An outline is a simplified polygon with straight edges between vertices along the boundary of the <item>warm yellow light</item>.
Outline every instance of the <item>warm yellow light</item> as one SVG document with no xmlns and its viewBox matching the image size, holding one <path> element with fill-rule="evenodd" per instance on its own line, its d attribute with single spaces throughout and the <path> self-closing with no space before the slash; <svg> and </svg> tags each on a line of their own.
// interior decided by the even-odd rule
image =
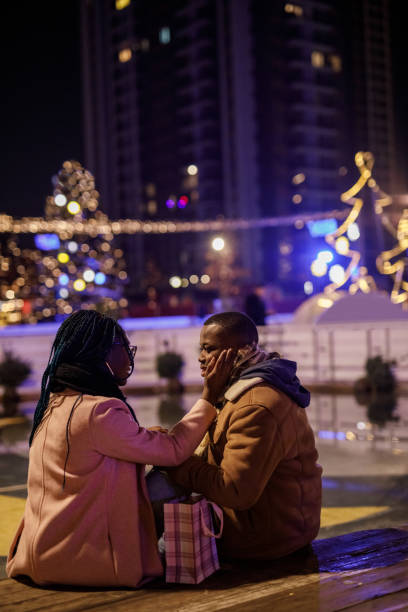
<svg viewBox="0 0 408 612">
<path fill-rule="evenodd" d="M 64 264 L 68 262 L 70 258 L 68 254 L 64 252 L 62 252 L 57 255 L 57 258 L 59 262 Z"/>
<path fill-rule="evenodd" d="M 295 194 L 292 198 L 292 202 L 295 204 L 300 204 L 302 201 L 302 196 L 299 194 Z"/>
<path fill-rule="evenodd" d="M 317 302 L 318 306 L 319 306 L 323 308 L 330 308 L 333 304 L 333 300 L 329 298 L 319 298 Z"/>
<path fill-rule="evenodd" d="M 77 291 L 82 291 L 86 288 L 86 284 L 84 280 L 82 279 L 76 279 L 73 284 L 73 288 Z"/>
<path fill-rule="evenodd" d="M 125 8 L 130 5 L 131 0 L 115 0 L 115 6 L 116 10 L 121 10 Z"/>
<path fill-rule="evenodd" d="M 290 3 L 286 3 L 284 7 L 284 10 L 286 13 L 293 14 L 297 17 L 301 17 L 303 14 L 303 9 L 301 6 L 294 4 Z"/>
<path fill-rule="evenodd" d="M 324 55 L 322 52 L 318 51 L 313 51 L 311 54 L 311 60 L 312 66 L 316 68 L 320 68 L 324 66 L 325 60 Z"/>
<path fill-rule="evenodd" d="M 68 203 L 67 208 L 68 212 L 73 215 L 77 214 L 80 210 L 81 209 L 79 203 L 73 200 Z"/>
<path fill-rule="evenodd" d="M 205 274 L 203 275 L 202 275 L 200 279 L 202 284 L 207 284 L 209 283 L 211 279 L 209 275 Z"/>
<path fill-rule="evenodd" d="M 292 179 L 292 182 L 295 186 L 304 182 L 306 177 L 305 177 L 304 173 L 299 173 L 295 175 L 294 175 Z"/>
<path fill-rule="evenodd" d="M 194 164 L 190 164 L 187 168 L 187 173 L 191 176 L 193 176 L 197 174 L 198 172 L 198 167 Z"/>
<path fill-rule="evenodd" d="M 118 54 L 118 58 L 121 63 L 125 63 L 129 61 L 132 57 L 132 50 L 129 48 L 123 48 L 125 49 L 121 49 Z"/>
<path fill-rule="evenodd" d="M 349 241 L 347 237 L 343 236 L 340 236 L 335 242 L 335 248 L 338 253 L 343 255 L 347 254 L 347 253 L 349 249 Z"/>
<path fill-rule="evenodd" d="M 197 284 L 199 281 L 199 277 L 196 275 L 191 275 L 189 279 L 190 283 L 193 284 Z"/>
<path fill-rule="evenodd" d="M 334 72 L 340 72 L 342 69 L 342 61 L 339 55 L 332 55 L 331 54 L 330 59 L 331 66 Z"/>
</svg>

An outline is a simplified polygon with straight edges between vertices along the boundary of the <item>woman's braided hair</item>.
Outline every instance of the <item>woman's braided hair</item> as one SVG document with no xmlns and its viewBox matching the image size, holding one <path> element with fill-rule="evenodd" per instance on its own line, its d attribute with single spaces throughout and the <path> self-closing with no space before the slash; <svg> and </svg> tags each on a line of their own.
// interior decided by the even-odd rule
<svg viewBox="0 0 408 612">
<path fill-rule="evenodd" d="M 51 379 L 55 374 L 58 366 L 62 363 L 88 362 L 92 363 L 104 360 L 115 339 L 122 339 L 127 349 L 127 344 L 124 330 L 114 319 L 92 310 L 81 310 L 74 313 L 63 322 L 59 328 L 52 346 L 47 366 L 42 377 L 41 394 L 35 410 L 29 444 L 31 445 L 35 432 L 41 422 L 48 405 L 51 390 L 50 385 Z M 128 348 L 130 362 L 133 369 L 133 357 Z M 133 410 L 128 406 L 133 416 L 136 420 Z"/>
</svg>

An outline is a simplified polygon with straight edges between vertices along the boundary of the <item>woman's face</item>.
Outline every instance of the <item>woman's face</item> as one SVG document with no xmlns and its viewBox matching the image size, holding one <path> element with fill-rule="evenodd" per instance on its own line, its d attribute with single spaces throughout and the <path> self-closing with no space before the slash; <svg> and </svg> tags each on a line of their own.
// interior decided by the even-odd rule
<svg viewBox="0 0 408 612">
<path fill-rule="evenodd" d="M 125 336 L 121 337 L 117 336 L 112 346 L 107 355 L 105 360 L 115 379 L 120 386 L 124 386 L 132 371 L 132 364 L 129 354 L 130 348 L 126 348 L 130 346 L 129 339 Z"/>
</svg>

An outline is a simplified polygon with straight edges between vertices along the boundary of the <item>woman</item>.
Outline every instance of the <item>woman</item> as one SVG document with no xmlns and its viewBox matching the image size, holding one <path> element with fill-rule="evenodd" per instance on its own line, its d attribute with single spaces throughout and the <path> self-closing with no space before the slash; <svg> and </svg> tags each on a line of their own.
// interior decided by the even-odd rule
<svg viewBox="0 0 408 612">
<path fill-rule="evenodd" d="M 145 485 L 144 464 L 178 465 L 192 454 L 216 414 L 213 405 L 222 387 L 233 356 L 226 351 L 212 366 L 206 378 L 202 395 L 190 411 L 168 434 L 158 428 L 153 431 L 142 428 L 120 389 L 132 372 L 136 347 L 131 347 L 124 331 L 117 322 L 94 311 L 83 310 L 73 314 L 59 327 L 42 381 L 41 395 L 35 412 L 30 442 L 27 502 L 24 517 L 13 541 L 7 563 L 8 576 L 28 575 L 37 584 L 60 583 L 93 586 L 137 586 L 162 574 L 153 516 Z"/>
</svg>

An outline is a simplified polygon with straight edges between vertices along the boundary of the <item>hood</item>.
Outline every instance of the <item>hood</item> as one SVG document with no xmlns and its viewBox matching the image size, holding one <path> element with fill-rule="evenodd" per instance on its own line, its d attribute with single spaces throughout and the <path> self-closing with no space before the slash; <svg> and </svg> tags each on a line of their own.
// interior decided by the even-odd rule
<svg viewBox="0 0 408 612">
<path fill-rule="evenodd" d="M 279 358 L 273 358 L 258 363 L 243 370 L 240 376 L 240 380 L 257 377 L 261 378 L 268 383 L 284 392 L 300 406 L 304 408 L 308 406 L 310 402 L 310 393 L 306 388 L 302 386 L 296 374 L 297 365 L 296 362 Z"/>
</svg>

